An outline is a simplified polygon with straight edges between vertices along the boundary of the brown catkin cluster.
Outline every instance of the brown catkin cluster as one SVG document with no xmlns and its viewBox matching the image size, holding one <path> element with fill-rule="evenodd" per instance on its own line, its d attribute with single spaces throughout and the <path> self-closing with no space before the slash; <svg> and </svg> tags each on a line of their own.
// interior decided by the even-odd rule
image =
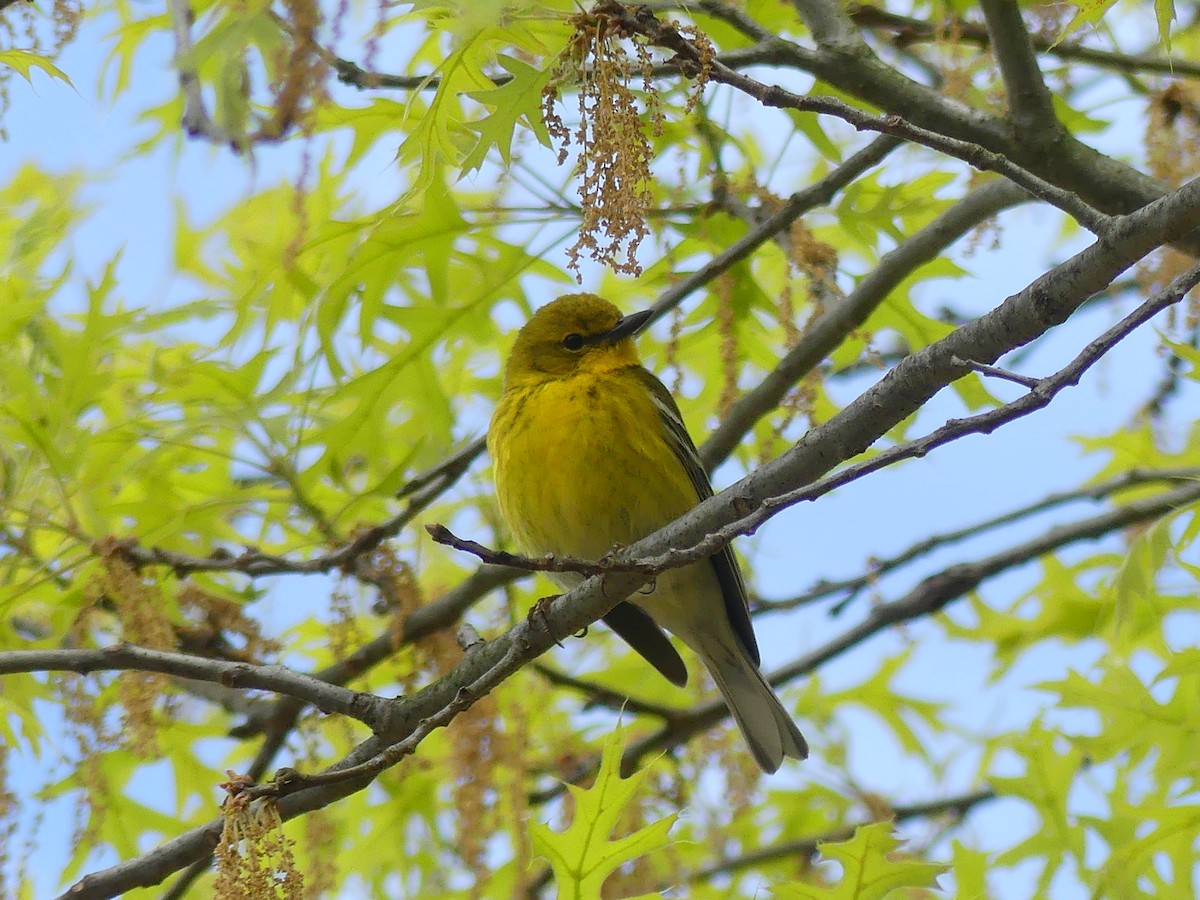
<svg viewBox="0 0 1200 900">
<path fill-rule="evenodd" d="M 727 415 L 738 395 L 738 381 L 740 361 L 734 324 L 735 317 L 733 291 L 733 279 L 728 273 L 724 273 L 712 282 L 712 289 L 717 303 L 716 320 L 717 328 L 720 339 L 720 352 L 722 376 L 722 390 L 717 405 L 718 416 L 723 418 Z"/>
<path fill-rule="evenodd" d="M 187 582 L 180 587 L 176 600 L 185 623 L 176 627 L 179 644 L 188 651 L 258 664 L 282 651 L 279 641 L 264 636 L 260 623 L 246 613 L 246 606 L 241 602 L 205 589 L 193 582 Z"/>
<path fill-rule="evenodd" d="M 1151 98 L 1144 141 L 1146 148 L 1148 168 L 1153 175 L 1175 188 L 1194 175 L 1200 165 L 1200 87 L 1176 80 Z M 1171 248 L 1162 248 L 1137 267 L 1137 280 L 1143 290 L 1148 293 L 1160 290 L 1194 264 L 1194 259 Z M 1170 324 L 1191 329 L 1200 324 L 1200 292 L 1193 290 L 1189 295 L 1186 308 L 1186 322 L 1180 323 L 1172 319 Z M 1169 314 L 1176 315 L 1173 307 Z"/>
<path fill-rule="evenodd" d="M 655 136 L 662 134 L 661 98 L 653 82 L 653 61 L 644 40 L 626 30 L 620 19 L 621 8 L 607 9 L 600 4 L 570 19 L 575 31 L 557 62 L 543 96 L 543 118 L 551 137 L 559 145 L 559 163 L 565 162 L 572 143 L 578 147 L 576 174 L 581 177 L 580 193 L 582 220 L 578 239 L 568 250 L 568 268 L 580 278 L 580 262 L 584 255 L 623 274 L 638 275 L 643 271 L 635 256 L 641 243 L 650 233 L 646 220 L 653 200 L 651 166 L 655 155 L 645 128 L 646 122 Z M 690 89 L 686 110 L 692 111 L 706 82 L 713 53 L 712 44 L 691 26 L 675 30 L 691 37 L 701 61 Z M 554 108 L 565 85 L 577 84 L 579 124 L 573 133 Z M 642 96 L 640 104 L 631 86 L 636 72 L 641 74 Z"/>
<path fill-rule="evenodd" d="M 118 551 L 106 553 L 102 559 L 102 573 L 89 587 L 94 597 L 110 603 L 120 626 L 120 637 L 126 642 L 151 649 L 170 650 L 176 647 L 175 631 L 168 615 L 167 604 L 160 586 L 144 579 Z M 144 760 L 158 756 L 160 751 L 154 717 L 155 708 L 161 698 L 168 693 L 168 679 L 160 673 L 127 672 L 119 674 L 118 683 L 122 715 L 121 730 L 126 748 Z"/>
<path fill-rule="evenodd" d="M 293 841 L 284 834 L 282 821 L 274 802 L 250 801 L 248 796 L 234 790 L 224 803 L 224 822 L 221 837 L 214 854 L 217 869 L 213 895 L 224 900 L 305 900 L 304 878 L 297 869 L 292 849 Z M 230 781 L 228 788 L 241 782 Z"/>
<path fill-rule="evenodd" d="M 528 751 L 531 732 L 529 709 L 524 695 L 511 690 L 504 695 L 503 710 L 505 730 L 501 736 L 496 771 L 504 779 L 500 787 L 498 814 L 507 825 L 513 844 L 513 861 L 516 880 L 513 896 L 527 896 L 529 887 L 528 880 L 532 867 L 533 851 L 529 826 L 529 807 L 530 755 Z"/>
<path fill-rule="evenodd" d="M 495 794 L 497 748 L 500 743 L 496 699 L 489 695 L 482 698 L 469 709 L 457 717 L 449 728 L 452 748 L 450 762 L 454 777 L 452 799 L 456 814 L 456 834 L 457 854 L 474 877 L 471 898 L 481 897 L 491 871 L 485 856 L 485 843 L 495 830 L 493 801 Z"/>
<path fill-rule="evenodd" d="M 316 900 L 323 896 L 331 896 L 337 886 L 339 857 L 332 812 L 323 809 L 307 814 L 304 818 L 304 834 L 303 839 L 309 862 L 304 882 L 304 897 L 308 900 Z"/>
<path fill-rule="evenodd" d="M 74 777 L 82 789 L 83 801 L 77 808 L 72 842 L 78 845 L 95 844 L 113 792 L 102 764 L 102 755 L 116 749 L 120 743 L 116 734 L 104 724 L 104 714 L 106 706 L 101 697 L 103 690 L 94 677 L 66 674 L 59 676 L 52 676 L 69 726 L 70 737 L 74 744 Z"/>
<path fill-rule="evenodd" d="M 679 362 L 680 342 L 684 320 L 683 312 L 679 306 L 672 308 L 670 316 L 668 341 L 664 346 L 664 366 L 672 368 L 674 372 L 671 387 L 671 394 L 676 397 L 680 396 L 683 384 L 683 369 Z"/>
<path fill-rule="evenodd" d="M 944 95 L 963 102 L 969 102 L 973 83 L 973 68 L 981 63 L 984 55 L 968 50 L 962 39 L 962 22 L 957 16 L 946 14 L 938 23 L 934 44 L 940 52 L 940 60 L 939 71 L 941 78 L 940 90 Z"/>
<path fill-rule="evenodd" d="M 331 592 L 329 604 L 330 614 L 328 633 L 328 647 L 331 658 L 344 659 L 362 639 L 362 631 L 355 615 L 350 594 L 344 585 L 339 585 Z"/>
<path fill-rule="evenodd" d="M 296 123 L 304 125 L 309 111 L 325 96 L 324 85 L 329 68 L 317 38 L 317 31 L 322 23 L 321 10 L 316 0 L 283 0 L 282 5 L 291 39 L 290 50 L 281 63 L 282 78 L 273 88 L 275 100 L 271 118 L 263 127 L 264 135 L 281 137 Z"/>
<path fill-rule="evenodd" d="M 639 275 L 642 270 L 635 257 L 641 241 L 650 234 L 645 220 L 652 201 L 650 165 L 654 154 L 643 128 L 643 115 L 659 126 L 660 111 L 656 93 L 649 90 L 644 114 L 631 90 L 632 62 L 621 41 L 627 35 L 607 17 L 585 13 L 573 17 L 574 34 L 559 59 L 543 95 L 543 116 L 552 137 L 559 143 L 559 164 L 566 160 L 568 148 L 574 141 L 579 151 L 576 173 L 582 181 L 579 191 L 583 217 L 577 242 L 568 249 L 569 267 L 578 277 L 581 257 L 586 253 L 590 258 L 621 273 Z M 554 109 L 562 85 L 577 78 L 579 124 L 573 136 Z"/>
<path fill-rule="evenodd" d="M 800 272 L 804 273 L 815 287 L 809 294 L 816 306 L 819 313 L 825 297 L 839 297 L 843 295 L 836 281 L 836 276 L 839 257 L 837 249 L 830 244 L 818 238 L 812 230 L 800 220 L 796 220 L 789 228 L 789 238 L 792 262 Z"/>
<path fill-rule="evenodd" d="M 760 442 L 760 464 L 764 464 L 778 454 L 778 446 L 785 432 L 799 416 L 811 417 L 817 389 L 820 382 L 820 373 L 814 369 L 804 376 L 799 383 L 787 392 L 779 406 L 780 415 L 772 417 L 769 438 Z M 796 323 L 797 315 L 793 296 L 794 290 L 792 282 L 788 280 L 780 291 L 776 304 L 777 318 L 784 332 L 786 346 L 789 351 L 799 343 L 804 332 Z M 814 306 L 818 306 L 826 291 L 813 291 Z M 808 320 L 808 325 L 817 317 L 814 313 Z"/>
</svg>

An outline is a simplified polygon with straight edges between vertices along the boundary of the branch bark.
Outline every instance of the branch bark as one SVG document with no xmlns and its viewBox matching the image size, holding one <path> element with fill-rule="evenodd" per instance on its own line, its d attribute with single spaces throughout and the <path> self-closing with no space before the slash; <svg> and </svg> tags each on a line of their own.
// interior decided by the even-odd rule
<svg viewBox="0 0 1200 900">
<path fill-rule="evenodd" d="M 999 66 L 1008 97 L 1009 116 L 1019 136 L 1037 134 L 1040 141 L 1043 133 L 1063 132 L 1054 110 L 1051 95 L 1044 82 L 1030 38 L 1022 18 L 1020 6 L 1007 0 L 981 0 L 980 5 L 984 15 L 992 48 Z"/>
<path fill-rule="evenodd" d="M 139 671 L 160 673 L 242 689 L 265 690 L 302 700 L 328 712 L 347 715 L 371 726 L 378 724 L 381 715 L 379 698 L 345 689 L 277 665 L 261 666 L 206 659 L 189 655 L 145 648 L 127 644 L 99 649 L 21 650 L 0 652 L 0 675 L 52 671 L 67 671 L 83 674 L 100 671 Z"/>
<path fill-rule="evenodd" d="M 701 459 L 711 469 L 727 458 L 759 419 L 777 407 L 789 390 L 831 353 L 849 333 L 860 327 L 893 290 L 922 265 L 932 260 L 972 229 L 1005 209 L 1029 201 L 1032 197 L 1010 182 L 997 179 L 971 191 L 964 198 L 884 256 L 876 267 L 842 300 L 830 308 L 808 327 L 800 341 L 759 384 L 739 397 L 700 448 Z"/>
</svg>

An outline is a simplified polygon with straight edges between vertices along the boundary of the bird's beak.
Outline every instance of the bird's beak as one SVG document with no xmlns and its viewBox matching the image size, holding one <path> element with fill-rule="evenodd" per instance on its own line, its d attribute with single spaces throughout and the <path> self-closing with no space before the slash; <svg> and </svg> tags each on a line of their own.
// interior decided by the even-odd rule
<svg viewBox="0 0 1200 900">
<path fill-rule="evenodd" d="M 624 316 L 607 332 L 602 335 L 602 342 L 610 344 L 614 344 L 632 336 L 648 323 L 654 312 L 652 308 L 643 311 Z"/>
</svg>

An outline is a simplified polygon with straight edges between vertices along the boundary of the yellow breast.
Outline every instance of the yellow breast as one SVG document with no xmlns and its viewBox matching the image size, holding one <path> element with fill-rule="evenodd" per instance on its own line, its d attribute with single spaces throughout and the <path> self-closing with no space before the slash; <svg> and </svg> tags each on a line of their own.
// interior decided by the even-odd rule
<svg viewBox="0 0 1200 900">
<path fill-rule="evenodd" d="M 636 377 L 624 377 L 618 372 L 582 373 L 505 393 L 488 432 L 500 510 L 522 550 L 531 555 L 554 553 L 597 559 L 617 544 L 627 544 L 647 535 L 697 504 L 696 492 L 666 439 L 655 404 Z"/>
</svg>

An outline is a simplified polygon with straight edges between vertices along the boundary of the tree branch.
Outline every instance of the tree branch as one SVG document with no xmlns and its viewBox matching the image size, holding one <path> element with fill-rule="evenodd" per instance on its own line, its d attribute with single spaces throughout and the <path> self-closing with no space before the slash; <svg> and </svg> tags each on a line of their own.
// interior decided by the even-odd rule
<svg viewBox="0 0 1200 900">
<path fill-rule="evenodd" d="M 1129 54 L 1092 48 L 1079 44 L 1031 35 L 1030 39 L 1037 51 L 1065 60 L 1075 60 L 1110 70 L 1131 74 L 1159 74 L 1177 77 L 1200 78 L 1200 64 L 1192 60 L 1149 53 Z M 987 47 L 991 39 L 987 29 L 975 23 L 956 18 L 943 25 L 897 14 L 866 4 L 855 3 L 848 6 L 848 14 L 855 23 L 866 28 L 892 31 L 896 35 L 897 43 L 904 45 L 915 41 L 936 40 L 945 31 L 952 32 L 957 39 Z"/>
<path fill-rule="evenodd" d="M 818 844 L 845 840 L 852 836 L 856 828 L 880 820 L 873 819 L 830 830 L 820 835 L 782 842 L 736 856 L 684 875 L 683 882 L 689 884 L 703 883 L 715 876 L 737 872 L 759 865 L 788 857 L 810 859 L 815 855 Z M 982 789 L 921 804 L 899 805 L 891 807 L 890 820 L 897 823 L 914 819 L 950 816 L 960 820 L 975 807 L 997 798 L 995 791 L 989 788 Z"/>
<path fill-rule="evenodd" d="M 1200 483 L 1190 485 L 1137 501 L 1072 525 L 1057 527 L 1036 538 L 980 560 L 954 565 L 928 578 L 900 598 L 872 608 L 862 621 L 804 656 L 765 675 L 769 683 L 778 687 L 816 671 L 819 667 L 887 629 L 933 615 L 992 578 L 1068 544 L 1095 539 L 1163 516 L 1200 499 Z M 725 719 L 730 713 L 720 697 L 686 710 L 680 710 L 656 731 L 628 746 L 622 761 L 622 771 L 630 771 L 641 759 L 670 750 Z M 532 794 L 531 802 L 542 803 L 560 794 L 567 784 L 576 783 L 588 777 L 599 763 L 595 757 L 564 774 L 560 782 L 550 789 Z"/>
<path fill-rule="evenodd" d="M 997 172 L 1046 202 L 1061 209 L 1093 233 L 1099 233 L 1109 226 L 1110 218 L 1090 206 L 1069 190 L 1064 190 L 1017 163 L 1003 152 L 997 152 L 984 145 L 916 125 L 898 115 L 876 116 L 832 97 L 803 96 L 776 85 L 768 85 L 732 70 L 709 58 L 703 49 L 671 24 L 663 24 L 646 8 L 630 10 L 611 0 L 603 8 L 627 32 L 641 35 L 652 44 L 670 50 L 689 65 L 689 71 L 706 72 L 711 81 L 726 84 L 754 98 L 763 106 L 813 112 L 836 116 L 857 128 L 895 136 L 931 148 L 968 163 L 978 169 Z M 1000 143 L 1009 151 L 1009 140 Z"/>
<path fill-rule="evenodd" d="M 866 51 L 866 47 L 859 33 L 840 3 L 833 0 L 792 0 L 793 5 L 811 32 L 814 40 L 820 47 L 844 50 Z"/>
<path fill-rule="evenodd" d="M 1155 179 L 1097 151 L 1069 135 L 1055 136 L 1051 148 L 1027 135 L 1014 135 L 1008 124 L 991 115 L 950 100 L 881 62 L 870 52 L 837 50 L 829 46 L 816 53 L 782 40 L 778 44 L 781 54 L 787 54 L 791 64 L 872 105 L 902 114 L 913 127 L 976 145 L 1005 158 L 1010 164 L 1026 170 L 1061 190 L 1075 194 L 1088 204 L 1108 214 L 1130 213 L 1162 196 L 1167 186 Z M 1200 255 L 1200 235 L 1180 235 L 1174 242 L 1191 255 Z M 915 133 L 908 139 L 925 144 Z"/>
<path fill-rule="evenodd" d="M 435 632 L 449 627 L 460 619 L 463 614 L 491 591 L 516 579 L 521 573 L 515 570 L 483 565 L 465 580 L 435 600 L 413 611 L 404 621 L 401 632 L 397 635 L 395 628 L 389 625 L 380 634 L 346 657 L 309 676 L 319 681 L 342 686 L 367 672 L 396 653 L 400 646 L 413 643 Z M 243 739 L 265 730 L 271 734 L 285 733 L 292 728 L 304 705 L 295 699 L 285 698 L 259 707 L 246 721 L 230 732 L 231 736 Z M 256 762 L 249 770 L 252 777 L 260 777 L 265 768 Z M 268 756 L 273 758 L 278 746 Z"/>
<path fill-rule="evenodd" d="M 194 15 L 187 0 L 167 0 L 175 42 L 174 62 L 184 100 L 184 112 L 182 121 L 185 131 L 189 136 L 206 138 L 216 143 L 230 145 L 236 150 L 238 146 L 233 135 L 213 122 L 208 113 L 204 102 L 200 78 L 191 60 L 194 54 L 191 31 Z"/>
<path fill-rule="evenodd" d="M 1150 522 L 1200 499 L 1200 481 L 1189 477 L 1187 485 L 1140 499 L 1078 521 L 1050 528 L 1040 535 L 983 558 L 954 564 L 927 578 L 901 598 L 873 608 L 865 620 L 798 661 L 779 668 L 767 676 L 769 682 L 778 687 L 810 674 L 828 661 L 857 646 L 889 627 L 932 615 L 990 579 L 1075 543 L 1094 540 Z M 626 769 L 648 754 L 669 750 L 727 717 L 728 712 L 721 701 L 714 700 L 690 709 L 654 708 L 650 713 L 667 721 L 657 733 L 631 746 L 624 762 Z M 598 691 L 591 694 L 594 704 L 620 712 L 622 705 L 619 695 L 606 696 Z M 1136 479 L 1121 478 L 1104 486 L 1112 491 L 1137 484 Z M 762 606 L 756 612 L 766 613 L 798 605 L 784 602 Z M 534 795 L 539 802 L 549 799 L 557 792 Z M 581 768 L 569 776 L 571 781 L 588 773 Z M 1071 499 L 1087 498 L 1086 490 Z"/>
<path fill-rule="evenodd" d="M 721 253 L 661 293 L 654 304 L 651 322 L 660 318 L 693 292 L 703 287 L 744 259 L 807 212 L 831 202 L 836 195 L 863 173 L 880 162 L 903 142 L 893 136 L 881 136 L 851 156 L 817 182 L 795 193 L 778 209 L 767 216 Z"/>
<path fill-rule="evenodd" d="M 1083 374 L 1121 340 L 1165 308 L 1180 301 L 1187 292 L 1200 283 L 1200 265 L 1196 265 L 1088 345 L 1068 366 L 1051 376 L 1040 380 L 1036 389 L 1001 407 L 963 419 L 954 419 L 924 437 L 889 448 L 860 463 L 853 464 L 808 485 L 751 501 L 739 488 L 749 489 L 763 471 L 776 466 L 785 469 L 800 456 L 800 451 L 814 435 L 869 399 L 914 357 L 909 357 L 879 383 L 823 426 L 811 430 L 794 449 L 721 494 L 732 493 L 736 518 L 722 527 L 697 536 L 693 544 L 673 543 L 672 547 L 687 547 L 640 559 L 641 571 L 667 569 L 708 557 L 737 536 L 750 534 L 784 508 L 823 495 L 831 490 L 904 459 L 921 458 L 938 447 L 969 434 L 990 433 L 1001 426 L 1045 407 L 1059 392 L 1078 383 Z M 692 512 L 665 529 L 680 535 L 695 533 L 683 527 L 692 516 Z M 945 346 L 955 335 L 973 328 L 982 318 L 925 349 L 931 351 Z M 617 569 L 628 561 L 618 552 L 610 563 Z M 890 417 L 896 410 L 886 406 L 879 409 Z M 695 509 L 717 504 L 713 497 Z M 953 366 L 953 353 L 942 364 Z M 988 316 L 1001 312 L 1011 300 Z"/>
<path fill-rule="evenodd" d="M 881 577 L 935 550 L 985 533 L 1057 507 L 1082 500 L 1099 501 L 1132 487 L 1161 482 L 1200 480 L 1200 467 L 1168 470 L 1132 469 L 1109 481 L 1049 495 L 1038 501 L 964 527 L 929 537 L 914 543 L 904 550 L 886 559 L 871 561 L 868 572 L 851 578 L 835 581 L 822 581 L 809 590 L 797 596 L 778 600 L 758 599 L 754 614 L 790 609 L 817 601 L 838 593 L 847 594 L 830 611 L 831 615 L 839 614 L 851 600 Z"/>
<path fill-rule="evenodd" d="M 677 709 L 636 699 L 621 691 L 612 689 L 588 680 L 576 678 L 544 664 L 535 663 L 530 667 L 552 685 L 568 689 L 587 698 L 583 710 L 598 707 L 670 720 L 679 713 Z"/>
<path fill-rule="evenodd" d="M 1018 141 L 1026 135 L 1063 132 L 1062 127 L 1054 112 L 1051 95 L 1045 85 L 1029 35 L 1022 18 L 1020 6 L 1010 0 L 980 0 L 992 46 L 1008 96 L 1009 116 L 1018 133 Z"/>
<path fill-rule="evenodd" d="M 475 571 L 470 577 L 436 600 L 417 609 L 405 619 L 400 636 L 392 626 L 347 657 L 310 676 L 324 682 L 343 685 L 396 653 L 399 648 L 453 624 L 476 602 L 492 590 L 510 582 L 520 575 L 519 571 L 484 565 Z M 229 732 L 231 737 L 245 739 L 262 732 L 264 740 L 246 772 L 247 777 L 256 782 L 263 778 L 276 758 L 306 706 L 305 702 L 292 697 L 281 697 L 267 704 L 260 704 L 248 714 L 245 722 Z M 185 895 L 194 881 L 211 866 L 211 853 L 206 853 L 188 867 L 163 896 L 163 900 L 178 900 Z"/>
<path fill-rule="evenodd" d="M 442 726 L 554 644 L 554 634 L 572 634 L 596 621 L 645 582 L 642 576 L 614 573 L 598 578 L 591 578 L 547 607 L 537 618 L 524 620 L 499 637 L 473 650 L 453 671 L 411 696 L 383 704 L 378 732 L 316 778 L 305 779 L 285 771 L 275 789 L 279 814 L 285 821 L 324 806 L 367 787 L 379 773 L 413 751 L 423 736 Z M 158 884 L 173 872 L 207 857 L 221 831 L 222 821 L 217 819 L 177 837 L 144 854 L 82 878 L 64 893 L 60 900 L 101 900 L 133 889 Z"/>
<path fill-rule="evenodd" d="M 254 665 L 242 662 L 227 662 L 124 644 L 99 649 L 19 650 L 0 652 L 0 675 L 52 671 L 67 671 L 83 674 L 99 671 L 131 671 L 154 672 L 246 690 L 263 690 L 285 695 L 313 705 L 325 712 L 347 715 L 373 727 L 380 722 L 382 700 L 371 695 L 345 689 L 277 665 Z"/>
<path fill-rule="evenodd" d="M 701 458 L 710 470 L 728 457 L 757 421 L 777 407 L 787 392 L 837 347 L 846 336 L 861 326 L 876 308 L 917 268 L 934 259 L 970 230 L 1007 208 L 1029 201 L 1032 197 L 1010 182 L 996 179 L 974 189 L 949 209 L 887 253 L 845 298 L 829 308 L 806 329 L 803 337 L 759 384 L 738 398 L 700 448 Z"/>
</svg>

